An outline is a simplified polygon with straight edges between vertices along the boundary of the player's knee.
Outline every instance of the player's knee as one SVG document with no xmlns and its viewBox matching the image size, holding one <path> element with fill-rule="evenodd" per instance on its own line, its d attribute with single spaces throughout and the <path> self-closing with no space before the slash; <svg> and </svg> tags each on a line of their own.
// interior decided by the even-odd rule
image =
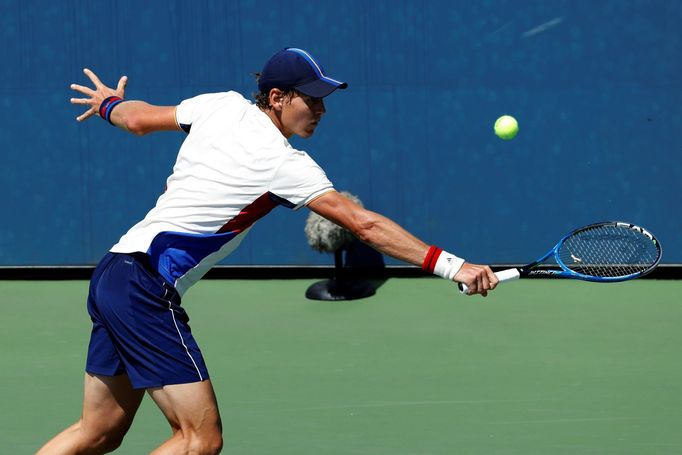
<svg viewBox="0 0 682 455">
<path fill-rule="evenodd" d="M 223 443 L 222 434 L 218 433 L 213 436 L 208 440 L 206 442 L 206 454 L 209 455 L 219 454 L 223 447 Z"/>
<path fill-rule="evenodd" d="M 105 435 L 101 441 L 101 444 L 97 447 L 102 450 L 102 453 L 107 453 L 112 452 L 117 449 L 121 446 L 123 440 L 123 436 L 115 436 Z"/>
<path fill-rule="evenodd" d="M 189 453 L 195 453 L 203 455 L 213 455 L 221 452 L 223 445 L 223 441 L 221 432 L 219 426 L 209 431 L 204 431 L 200 433 L 195 433 L 190 436 L 189 441 Z"/>
<path fill-rule="evenodd" d="M 222 449 L 223 445 L 222 436 L 214 437 L 209 437 L 203 436 L 199 438 L 192 438 L 188 446 L 187 452 L 190 453 L 204 455 L 212 455 L 219 454 Z"/>
<path fill-rule="evenodd" d="M 92 428 L 86 427 L 81 424 L 79 428 L 81 435 L 81 442 L 83 446 L 91 450 L 93 449 L 100 453 L 108 453 L 114 451 L 121 445 L 126 433 L 125 429 L 117 428 Z"/>
<path fill-rule="evenodd" d="M 95 449 L 99 453 L 109 453 L 119 448 L 123 440 L 124 434 L 114 432 L 116 433 L 89 434 L 86 438 L 86 446 L 91 449 Z"/>
</svg>

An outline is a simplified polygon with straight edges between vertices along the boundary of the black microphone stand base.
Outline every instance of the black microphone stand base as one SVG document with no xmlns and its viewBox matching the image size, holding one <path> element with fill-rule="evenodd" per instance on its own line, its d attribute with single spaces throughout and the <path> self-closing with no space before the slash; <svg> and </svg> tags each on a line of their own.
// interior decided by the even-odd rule
<svg viewBox="0 0 682 455">
<path fill-rule="evenodd" d="M 362 280 L 353 280 L 347 279 L 331 278 L 331 279 L 320 281 L 310 286 L 306 292 L 306 297 L 313 300 L 334 301 L 355 300 L 373 296 L 376 292 L 375 288 L 369 282 Z"/>
<path fill-rule="evenodd" d="M 373 296 L 376 292 L 375 287 L 369 282 L 364 280 L 347 277 L 343 267 L 342 248 L 335 252 L 335 277 L 315 283 L 308 288 L 306 292 L 306 297 L 313 300 L 332 301 L 355 300 Z"/>
</svg>

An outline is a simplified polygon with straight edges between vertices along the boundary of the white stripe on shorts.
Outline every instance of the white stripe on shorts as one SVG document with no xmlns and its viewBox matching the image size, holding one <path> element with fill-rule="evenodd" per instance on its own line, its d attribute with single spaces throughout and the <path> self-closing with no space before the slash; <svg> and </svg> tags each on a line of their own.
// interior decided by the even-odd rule
<svg viewBox="0 0 682 455">
<path fill-rule="evenodd" d="M 169 310 L 171 313 L 176 330 L 178 334 L 183 347 L 184 347 L 198 374 L 200 382 L 204 380 L 199 369 L 195 361 L 189 351 L 185 343 L 176 321 L 174 313 L 172 309 L 172 304 L 170 300 L 166 300 L 169 304 Z M 169 291 L 165 288 L 164 299 Z"/>
</svg>

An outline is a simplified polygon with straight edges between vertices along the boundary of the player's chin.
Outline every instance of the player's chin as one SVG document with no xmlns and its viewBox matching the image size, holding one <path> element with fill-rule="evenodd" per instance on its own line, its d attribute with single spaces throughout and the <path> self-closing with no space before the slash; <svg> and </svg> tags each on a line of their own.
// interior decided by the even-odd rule
<svg viewBox="0 0 682 455">
<path fill-rule="evenodd" d="M 307 128 L 300 132 L 299 136 L 303 138 L 307 138 L 311 137 L 314 133 L 315 131 L 316 125 L 314 125 L 312 126 Z"/>
</svg>

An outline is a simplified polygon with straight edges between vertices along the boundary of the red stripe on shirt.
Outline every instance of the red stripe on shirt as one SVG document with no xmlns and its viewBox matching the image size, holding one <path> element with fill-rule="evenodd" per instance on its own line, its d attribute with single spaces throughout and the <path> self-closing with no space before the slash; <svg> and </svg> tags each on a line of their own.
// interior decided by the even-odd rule
<svg viewBox="0 0 682 455">
<path fill-rule="evenodd" d="M 264 193 L 252 203 L 242 209 L 240 213 L 223 226 L 217 233 L 234 232 L 238 234 L 253 225 L 256 221 L 269 213 L 272 209 L 278 205 L 270 196 L 269 193 Z"/>
</svg>

